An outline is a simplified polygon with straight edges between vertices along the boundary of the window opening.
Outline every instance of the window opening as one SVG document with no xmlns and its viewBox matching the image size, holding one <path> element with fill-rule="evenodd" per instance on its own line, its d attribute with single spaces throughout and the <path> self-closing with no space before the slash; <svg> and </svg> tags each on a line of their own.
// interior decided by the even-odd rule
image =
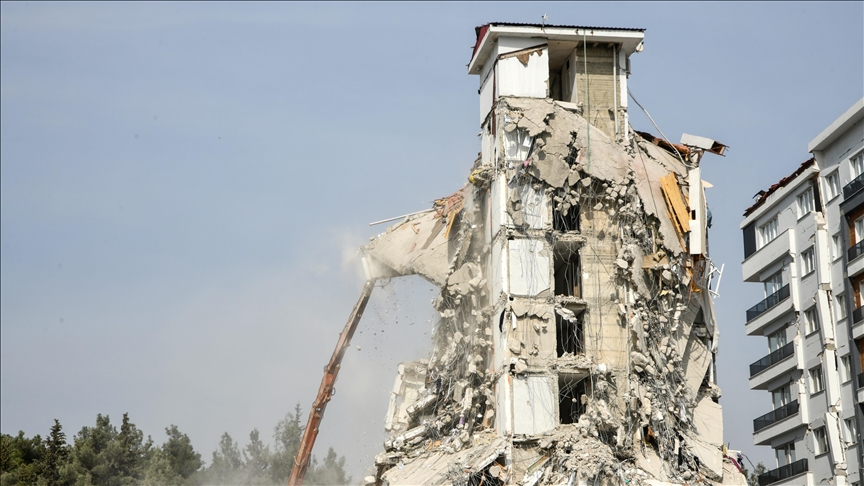
<svg viewBox="0 0 864 486">
<path fill-rule="evenodd" d="M 782 272 L 778 272 L 767 279 L 764 283 L 765 298 L 772 295 L 778 291 L 782 288 Z"/>
<path fill-rule="evenodd" d="M 566 210 L 553 209 L 553 229 L 557 231 L 567 232 L 572 231 L 579 231 L 579 223 L 580 209 L 578 205 L 574 205 Z"/>
<path fill-rule="evenodd" d="M 830 200 L 837 196 L 840 192 L 839 171 L 835 171 L 826 178 L 826 190 L 828 198 L 826 199 Z"/>
<path fill-rule="evenodd" d="M 557 356 L 561 358 L 565 354 L 581 354 L 584 350 L 584 333 L 582 321 L 580 317 L 574 317 L 571 321 L 556 313 L 556 346 Z"/>
<path fill-rule="evenodd" d="M 805 276 L 809 274 L 815 270 L 815 254 L 812 246 L 810 249 L 806 250 L 801 253 L 801 267 L 802 275 Z"/>
<path fill-rule="evenodd" d="M 784 327 L 783 329 L 779 330 L 768 336 L 769 352 L 774 352 L 781 348 L 787 344 L 786 328 Z"/>
<path fill-rule="evenodd" d="M 788 384 L 771 392 L 772 394 L 772 402 L 775 410 L 780 408 L 790 403 L 791 403 L 791 389 Z"/>
<path fill-rule="evenodd" d="M 846 318 L 845 294 L 840 293 L 836 297 L 836 314 L 837 320 L 841 320 Z"/>
<path fill-rule="evenodd" d="M 778 223 L 776 215 L 771 221 L 760 227 L 760 247 L 763 247 L 778 236 Z"/>
<path fill-rule="evenodd" d="M 775 455 L 777 462 L 777 466 L 781 467 L 795 462 L 795 449 L 794 442 L 790 442 L 776 448 L 775 449 Z"/>
<path fill-rule="evenodd" d="M 819 326 L 818 315 L 814 306 L 806 310 L 803 315 L 804 319 L 805 335 L 808 335 L 819 330 Z"/>
<path fill-rule="evenodd" d="M 825 427 L 821 427 L 814 430 L 814 449 L 815 455 L 820 455 L 828 452 L 828 448 L 826 432 Z"/>
<path fill-rule="evenodd" d="M 844 420 L 844 437 L 846 442 L 853 443 L 857 442 L 858 438 L 858 429 L 856 420 L 853 416 L 853 418 L 848 418 Z"/>
<path fill-rule="evenodd" d="M 841 358 L 841 365 L 840 369 L 841 379 L 841 383 L 847 382 L 851 380 L 851 355 L 846 355 Z"/>
<path fill-rule="evenodd" d="M 821 365 L 810 369 L 809 374 L 810 375 L 811 395 L 823 391 L 824 389 L 822 373 L 822 369 Z"/>
<path fill-rule="evenodd" d="M 575 375 L 561 374 L 558 379 L 559 389 L 559 424 L 570 424 L 577 423 L 580 417 L 585 411 L 585 405 L 582 397 L 587 395 L 587 384 L 589 380 L 579 379 Z"/>
<path fill-rule="evenodd" d="M 851 167 L 853 178 L 856 178 L 864 174 L 864 151 L 850 158 Z"/>
<path fill-rule="evenodd" d="M 862 237 L 864 237 L 864 217 L 854 220 L 854 237 L 856 243 L 862 241 Z"/>
<path fill-rule="evenodd" d="M 554 266 L 555 288 L 555 295 L 571 296 L 581 298 L 579 260 L 579 255 L 575 252 L 563 255 L 556 252 Z"/>
<path fill-rule="evenodd" d="M 805 216 L 811 212 L 814 208 L 814 201 L 812 187 L 797 197 L 798 218 Z"/>
</svg>

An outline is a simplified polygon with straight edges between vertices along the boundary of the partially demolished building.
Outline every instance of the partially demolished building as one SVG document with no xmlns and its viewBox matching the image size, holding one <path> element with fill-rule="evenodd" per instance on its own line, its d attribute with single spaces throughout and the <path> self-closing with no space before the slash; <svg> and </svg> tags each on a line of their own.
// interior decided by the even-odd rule
<svg viewBox="0 0 864 486">
<path fill-rule="evenodd" d="M 436 201 L 431 210 L 406 217 L 364 246 L 364 266 L 369 280 L 416 274 L 441 287 L 435 305 L 440 314 L 428 359 L 400 365 L 385 426 L 390 435 L 376 461 L 377 474 L 366 482 L 391 485 L 442 484 L 593 484 L 746 484 L 734 458 L 723 446 L 722 416 L 714 365 L 719 333 L 713 306 L 712 283 L 718 273 L 708 254 L 710 217 L 699 167 L 704 152 L 723 153 L 724 145 L 687 134 L 678 145 L 632 130 L 628 122 L 627 85 L 631 55 L 642 50 L 643 29 L 631 29 L 492 23 L 480 27 L 468 72 L 479 76 L 481 151 L 462 190 Z"/>
</svg>

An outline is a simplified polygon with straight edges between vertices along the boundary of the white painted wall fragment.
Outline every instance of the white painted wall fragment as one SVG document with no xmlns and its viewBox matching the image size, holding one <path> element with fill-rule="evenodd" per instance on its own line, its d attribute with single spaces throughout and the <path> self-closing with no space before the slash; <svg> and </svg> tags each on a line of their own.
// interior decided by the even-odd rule
<svg viewBox="0 0 864 486">
<path fill-rule="evenodd" d="M 545 245 L 543 240 L 515 239 L 509 241 L 509 268 L 510 294 L 529 297 L 534 296 L 550 288 L 550 259 L 544 250 Z"/>
<path fill-rule="evenodd" d="M 549 376 L 518 376 L 513 379 L 513 417 L 514 423 L 513 430 L 514 434 L 538 434 L 551 429 L 558 425 L 556 409 L 557 401 L 557 393 L 555 379 Z"/>
</svg>

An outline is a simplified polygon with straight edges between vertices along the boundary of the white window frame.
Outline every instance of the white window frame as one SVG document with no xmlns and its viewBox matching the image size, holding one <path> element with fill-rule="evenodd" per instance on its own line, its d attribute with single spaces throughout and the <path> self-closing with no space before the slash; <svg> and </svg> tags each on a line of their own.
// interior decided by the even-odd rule
<svg viewBox="0 0 864 486">
<path fill-rule="evenodd" d="M 838 196 L 841 191 L 839 177 L 839 170 L 835 170 L 825 178 L 825 182 L 827 199 L 829 201 Z"/>
<path fill-rule="evenodd" d="M 842 254 L 842 249 L 840 241 L 841 241 L 841 236 L 839 233 L 832 236 L 832 261 L 838 259 Z"/>
<path fill-rule="evenodd" d="M 817 366 L 809 370 L 810 390 L 810 394 L 813 395 L 824 391 L 824 384 L 822 370 L 822 365 Z"/>
<path fill-rule="evenodd" d="M 784 286 L 783 284 L 782 271 L 776 273 L 764 281 L 763 283 L 765 298 L 779 291 Z"/>
<path fill-rule="evenodd" d="M 825 426 L 813 430 L 814 442 L 814 455 L 818 456 L 824 454 L 828 452 L 828 445 L 826 431 Z"/>
<path fill-rule="evenodd" d="M 777 462 L 777 466 L 778 468 L 795 462 L 795 450 L 794 441 L 782 445 L 776 448 L 775 449 L 775 458 Z"/>
<path fill-rule="evenodd" d="M 862 241 L 864 238 L 864 215 L 854 221 L 853 226 L 854 237 L 855 243 Z"/>
<path fill-rule="evenodd" d="M 800 219 L 807 215 L 815 209 L 815 204 L 813 191 L 812 186 L 802 193 L 797 197 L 797 215 L 798 219 Z"/>
<path fill-rule="evenodd" d="M 843 424 L 843 430 L 844 440 L 848 443 L 852 444 L 857 443 L 858 439 L 858 432 L 857 421 L 855 417 L 844 419 Z"/>
<path fill-rule="evenodd" d="M 845 383 L 851 381 L 852 377 L 851 364 L 851 355 L 846 355 L 841 357 L 840 362 L 840 371 L 841 383 Z"/>
<path fill-rule="evenodd" d="M 850 169 L 852 176 L 853 180 L 864 174 L 864 151 L 863 151 L 849 158 L 850 164 Z"/>
<path fill-rule="evenodd" d="M 776 351 L 781 348 L 787 344 L 787 328 L 785 327 L 767 336 L 768 340 L 769 349 L 769 353 Z"/>
<path fill-rule="evenodd" d="M 818 316 L 815 305 L 803 312 L 804 324 L 805 332 L 805 336 L 813 333 L 819 331 L 820 328 Z"/>
<path fill-rule="evenodd" d="M 838 321 L 847 318 L 847 312 L 845 304 L 845 293 L 841 293 L 835 296 L 835 307 L 836 309 L 835 314 Z"/>
<path fill-rule="evenodd" d="M 801 252 L 801 273 L 803 277 L 815 271 L 815 256 L 814 247 L 811 247 Z"/>
<path fill-rule="evenodd" d="M 779 225 L 777 216 L 775 215 L 770 221 L 759 227 L 759 248 L 762 248 L 779 236 Z"/>
<path fill-rule="evenodd" d="M 791 393 L 791 388 L 789 384 L 786 385 L 771 391 L 772 399 L 772 404 L 774 411 L 785 406 L 792 402 Z"/>
</svg>

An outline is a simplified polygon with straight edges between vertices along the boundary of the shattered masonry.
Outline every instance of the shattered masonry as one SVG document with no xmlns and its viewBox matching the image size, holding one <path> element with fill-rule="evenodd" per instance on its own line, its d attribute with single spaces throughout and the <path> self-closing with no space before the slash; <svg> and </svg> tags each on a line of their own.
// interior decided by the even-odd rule
<svg viewBox="0 0 864 486">
<path fill-rule="evenodd" d="M 400 365 L 387 416 L 385 451 L 376 457 L 377 476 L 366 478 L 369 484 L 568 484 L 745 484 L 743 476 L 724 448 L 719 388 L 714 382 L 714 360 L 719 335 L 710 288 L 716 270 L 708 256 L 707 209 L 699 167 L 701 147 L 668 144 L 631 130 L 626 115 L 626 71 L 617 69 L 642 40 L 642 30 L 594 29 L 589 37 L 583 28 L 489 24 L 478 29 L 478 43 L 470 69 L 481 75 L 482 150 L 462 190 L 436 201 L 432 211 L 406 217 L 362 249 L 368 279 L 418 274 L 442 289 L 434 304 L 440 314 L 428 359 Z M 609 73 L 616 90 L 592 106 L 593 87 L 603 88 L 603 72 Z M 486 68 L 475 65 L 492 44 Z M 588 52 L 608 52 L 607 67 L 598 56 Z M 482 95 L 492 89 L 487 114 Z M 586 121 L 586 113 L 594 113 L 597 124 Z M 568 65 L 587 67 L 569 74 Z"/>
</svg>

